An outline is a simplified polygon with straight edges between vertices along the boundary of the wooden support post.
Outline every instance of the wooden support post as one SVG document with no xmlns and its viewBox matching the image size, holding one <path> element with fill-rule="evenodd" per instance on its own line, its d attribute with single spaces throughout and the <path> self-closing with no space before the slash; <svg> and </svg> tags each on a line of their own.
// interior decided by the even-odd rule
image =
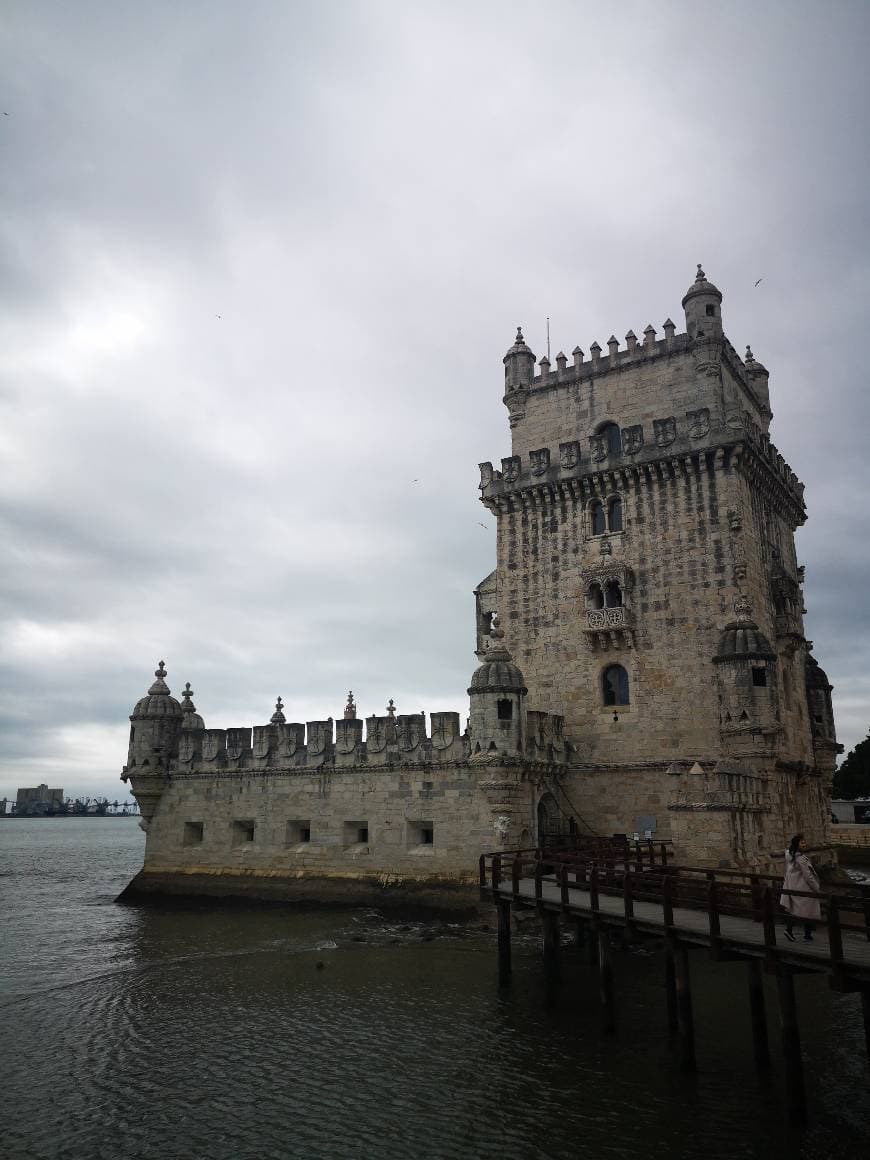
<svg viewBox="0 0 870 1160">
<path fill-rule="evenodd" d="M 864 1032 L 868 1066 L 870 1066 L 870 989 L 866 988 L 861 988 L 861 998 Z"/>
<path fill-rule="evenodd" d="M 583 950 L 586 940 L 586 921 L 583 919 L 578 917 L 575 921 L 576 937 L 576 945 L 579 951 Z"/>
<path fill-rule="evenodd" d="M 609 933 L 607 929 L 602 927 L 597 930 L 597 940 L 599 975 L 599 984 L 602 1009 L 602 1028 L 607 1033 L 613 1033 L 616 1029 L 613 971 Z"/>
<path fill-rule="evenodd" d="M 798 1022 L 795 998 L 793 972 L 783 965 L 778 963 L 777 976 L 781 1037 L 785 1076 L 786 1114 L 787 1122 L 790 1127 L 797 1127 L 806 1122 L 806 1104 Z"/>
<path fill-rule="evenodd" d="M 497 902 L 498 926 L 498 980 L 500 986 L 506 985 L 510 980 L 511 976 L 511 906 L 508 900 Z"/>
<path fill-rule="evenodd" d="M 756 1065 L 759 1069 L 768 1068 L 770 1061 L 762 966 L 761 959 L 749 958 L 747 962 L 750 1011 L 753 1040 L 753 1052 Z"/>
<path fill-rule="evenodd" d="M 675 947 L 676 1002 L 679 1039 L 679 1054 L 680 1070 L 684 1072 L 696 1072 L 696 1062 L 694 1028 L 690 980 L 688 950 L 684 944 L 677 943 Z"/>
<path fill-rule="evenodd" d="M 546 911 L 542 913 L 541 918 L 543 931 L 543 951 L 546 999 L 549 1006 L 554 1004 L 556 997 L 560 975 L 560 923 L 558 914 Z"/>
<path fill-rule="evenodd" d="M 678 1029 L 675 956 L 673 942 L 669 937 L 666 941 L 665 966 L 665 982 L 667 1009 L 668 1031 L 671 1038 L 676 1036 Z"/>
</svg>

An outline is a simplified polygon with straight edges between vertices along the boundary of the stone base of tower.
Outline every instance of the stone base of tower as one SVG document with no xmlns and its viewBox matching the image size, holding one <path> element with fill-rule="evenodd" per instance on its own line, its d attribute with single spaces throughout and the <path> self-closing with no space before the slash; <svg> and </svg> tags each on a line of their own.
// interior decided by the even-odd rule
<svg viewBox="0 0 870 1160">
<path fill-rule="evenodd" d="M 448 879 L 410 880 L 391 876 L 370 877 L 294 875 L 255 870 L 240 872 L 236 870 L 190 871 L 180 869 L 176 871 L 140 871 L 116 900 L 128 904 L 151 903 L 163 904 L 201 902 L 282 904 L 300 907 L 340 909 L 350 907 L 370 906 L 392 914 L 446 916 L 453 918 L 474 918 L 488 909 L 481 901 L 476 884 Z"/>
</svg>

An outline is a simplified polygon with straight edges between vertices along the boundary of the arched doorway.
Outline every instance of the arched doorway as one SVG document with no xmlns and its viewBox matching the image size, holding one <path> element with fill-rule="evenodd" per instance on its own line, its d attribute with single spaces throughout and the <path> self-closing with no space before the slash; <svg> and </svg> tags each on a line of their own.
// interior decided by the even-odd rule
<svg viewBox="0 0 870 1160">
<path fill-rule="evenodd" d="M 537 810 L 537 836 L 538 844 L 542 846 L 557 839 L 561 836 L 562 824 L 562 816 L 557 801 L 551 792 L 545 792 L 539 800 Z"/>
</svg>

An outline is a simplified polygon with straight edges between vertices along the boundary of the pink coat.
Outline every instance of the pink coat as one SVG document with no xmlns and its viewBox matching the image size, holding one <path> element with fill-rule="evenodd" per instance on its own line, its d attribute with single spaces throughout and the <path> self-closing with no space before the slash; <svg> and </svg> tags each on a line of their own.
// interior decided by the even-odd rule
<svg viewBox="0 0 870 1160">
<path fill-rule="evenodd" d="M 786 850 L 783 890 L 793 890 L 818 894 L 820 890 L 820 882 L 810 860 L 807 855 L 798 852 L 793 862 L 790 855 Z M 780 905 L 795 918 L 804 921 L 821 919 L 821 910 L 819 901 L 813 898 L 792 896 L 787 894 L 781 894 Z"/>
</svg>

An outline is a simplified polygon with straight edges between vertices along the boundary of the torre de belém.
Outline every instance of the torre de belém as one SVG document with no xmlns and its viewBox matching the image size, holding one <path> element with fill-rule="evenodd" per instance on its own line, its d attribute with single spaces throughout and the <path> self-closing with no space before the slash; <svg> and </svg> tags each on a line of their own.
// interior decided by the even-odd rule
<svg viewBox="0 0 870 1160">
<path fill-rule="evenodd" d="M 804 636 L 802 582 L 793 535 L 805 519 L 802 485 L 771 441 L 768 372 L 748 349 L 742 359 L 723 332 L 721 293 L 699 268 L 683 300 L 685 332 L 667 319 L 660 338 L 652 327 L 589 349 L 537 361 L 520 333 L 503 359 L 513 453 L 498 466 L 481 464 L 481 500 L 498 520 L 496 569 L 476 587 L 478 665 L 469 684 L 470 714 L 464 729 L 457 712 L 395 715 L 395 711 L 358 720 L 352 696 L 341 719 L 289 724 L 280 703 L 266 726 L 207 730 L 188 689 L 180 703 L 169 693 L 162 661 L 155 682 L 133 710 L 125 778 L 130 780 L 147 832 L 145 866 L 128 891 L 313 897 L 370 892 L 391 885 L 424 892 L 473 881 L 481 852 L 529 846 L 562 833 L 634 834 L 672 841 L 677 863 L 764 868 L 779 860 L 791 833 L 803 831 L 820 862 L 829 858 L 830 785 L 838 751 L 828 682 Z"/>
</svg>

